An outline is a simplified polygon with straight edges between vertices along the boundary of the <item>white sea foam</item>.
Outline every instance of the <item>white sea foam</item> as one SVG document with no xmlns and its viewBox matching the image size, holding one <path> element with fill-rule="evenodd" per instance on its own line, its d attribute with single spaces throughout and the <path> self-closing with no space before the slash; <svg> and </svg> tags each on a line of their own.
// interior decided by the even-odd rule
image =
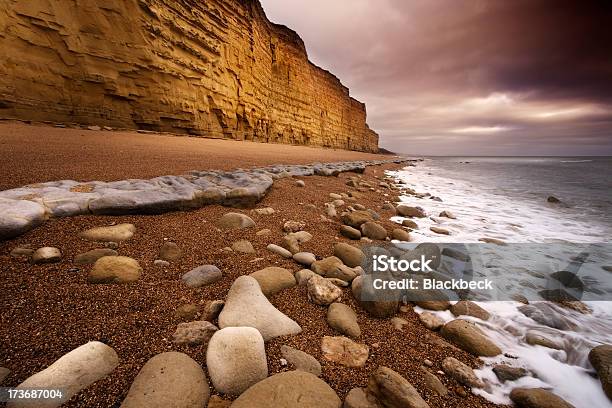
<svg viewBox="0 0 612 408">
<path fill-rule="evenodd" d="M 492 317 L 486 322 L 476 318 L 462 317 L 474 322 L 495 342 L 501 347 L 505 354 L 494 358 L 483 358 L 485 365 L 475 373 L 487 384 L 486 389 L 474 389 L 474 392 L 497 404 L 510 404 L 509 393 L 515 387 L 545 387 L 579 408 L 610 407 L 610 402 L 604 393 L 592 367 L 588 361 L 588 353 L 596 345 L 609 342 L 612 337 L 612 302 L 584 302 L 593 310 L 593 314 L 583 314 L 560 307 L 553 307 L 556 313 L 576 323 L 574 331 L 562 331 L 541 325 L 517 310 L 523 304 L 513 301 L 476 302 L 490 312 Z M 542 203 L 522 202 L 463 180 L 440 177 L 426 162 L 391 174 L 417 192 L 426 192 L 441 198 L 441 202 L 428 198 L 419 198 L 410 195 L 402 196 L 401 200 L 408 205 L 423 207 L 431 217 L 415 220 L 420 228 L 410 233 L 415 242 L 449 242 L 464 243 L 475 242 L 484 237 L 519 243 L 540 243 L 569 242 L 600 243 L 609 241 L 610 231 L 607 226 L 576 217 L 573 209 Z M 501 383 L 492 370 L 492 365 L 502 363 L 527 369 L 532 375 L 511 382 Z M 531 330 L 539 332 L 563 344 L 561 351 L 525 343 L 525 334 Z M 430 231 L 430 226 L 437 226 L 450 230 L 450 236 L 436 234 Z M 436 216 L 443 210 L 449 210 L 456 216 L 455 220 Z M 449 311 L 435 313 L 446 321 L 454 318 Z M 401 222 L 402 217 L 393 217 L 395 221 Z M 418 314 L 422 308 L 414 307 Z"/>
</svg>

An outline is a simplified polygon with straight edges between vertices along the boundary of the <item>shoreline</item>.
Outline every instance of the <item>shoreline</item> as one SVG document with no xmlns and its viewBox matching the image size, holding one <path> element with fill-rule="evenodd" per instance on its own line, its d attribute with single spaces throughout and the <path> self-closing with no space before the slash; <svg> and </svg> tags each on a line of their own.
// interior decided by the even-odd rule
<svg viewBox="0 0 612 408">
<path fill-rule="evenodd" d="M 333 201 L 328 194 L 353 192 L 357 196 L 338 208 L 338 213 L 355 201 L 379 213 L 379 222 L 389 233 L 400 225 L 389 220 L 393 212 L 383 208 L 385 202 L 398 202 L 398 190 L 379 186 L 386 170 L 397 170 L 405 165 L 385 164 L 379 167 L 367 167 L 361 180 L 373 186 L 359 191 L 346 185 L 354 173 L 343 173 L 336 177 L 311 176 L 280 179 L 276 181 L 256 208 L 273 207 L 275 212 L 269 215 L 258 214 L 249 209 L 236 210 L 213 205 L 190 211 L 143 216 L 109 216 L 87 215 L 54 219 L 16 239 L 0 243 L 0 259 L 5 266 L 1 291 L 10 295 L 3 300 L 0 365 L 6 365 L 12 372 L 4 384 L 15 385 L 49 365 L 66 353 L 90 340 L 102 340 L 117 351 L 121 363 L 109 376 L 77 394 L 66 406 L 106 407 L 122 401 L 137 373 L 148 359 L 159 353 L 172 350 L 185 352 L 205 368 L 205 346 L 174 346 L 170 339 L 179 322 L 174 313 L 183 304 L 195 304 L 201 313 L 206 301 L 223 300 L 235 278 L 271 266 L 283 267 L 295 273 L 303 267 L 266 249 L 269 243 L 281 244 L 283 224 L 288 220 L 305 222 L 305 229 L 315 238 L 299 246 L 301 250 L 313 253 L 318 257 L 332 256 L 335 242 L 343 242 L 359 245 L 359 241 L 351 241 L 339 233 L 340 217 L 327 217 L 325 203 Z M 352 388 L 366 386 L 370 376 L 379 365 L 389 366 L 406 378 L 432 407 L 446 405 L 497 406 L 471 393 L 470 389 L 443 375 L 437 375 L 450 392 L 443 398 L 430 390 L 421 376 L 414 376 L 428 359 L 433 373 L 442 369 L 442 359 L 452 356 L 474 368 L 480 365 L 477 358 L 453 346 L 436 333 L 425 328 L 412 308 L 406 307 L 395 316 L 406 320 L 402 330 L 395 329 L 390 320 L 373 318 L 357 305 L 350 288 L 342 288 L 341 301 L 355 310 L 362 334 L 356 341 L 370 346 L 370 354 L 364 368 L 349 368 L 323 359 L 320 343 L 323 336 L 339 336 L 326 322 L 326 309 L 309 301 L 306 286 L 295 286 L 270 297 L 271 304 L 302 326 L 302 334 L 271 339 L 265 345 L 269 375 L 292 369 L 281 365 L 280 345 L 288 345 L 309 353 L 322 364 L 322 379 L 330 385 L 342 400 Z M 120 244 L 117 251 L 138 261 L 144 270 L 143 279 L 127 285 L 93 285 L 85 282 L 90 265 L 76 265 L 71 261 L 76 255 L 100 246 L 79 237 L 79 233 L 88 228 L 112 223 L 134 223 L 136 230 L 133 238 Z M 13 248 L 26 245 L 35 249 L 40 246 L 57 246 L 63 253 L 59 263 L 37 265 L 20 262 L 8 254 Z M 198 289 L 187 289 L 179 279 L 184 273 L 201 264 L 216 264 L 224 275 L 220 282 Z M 257 226 L 243 230 L 219 231 L 214 223 L 226 212 L 238 212 L 252 216 Z M 160 248 L 167 241 L 175 242 L 184 253 L 180 259 L 162 268 L 154 264 Z M 240 239 L 248 239 L 253 245 L 256 253 L 246 254 L 223 250 Z M 269 235 L 258 235 L 257 231 L 270 229 Z M 296 178 L 304 181 L 305 187 L 295 185 Z"/>
</svg>

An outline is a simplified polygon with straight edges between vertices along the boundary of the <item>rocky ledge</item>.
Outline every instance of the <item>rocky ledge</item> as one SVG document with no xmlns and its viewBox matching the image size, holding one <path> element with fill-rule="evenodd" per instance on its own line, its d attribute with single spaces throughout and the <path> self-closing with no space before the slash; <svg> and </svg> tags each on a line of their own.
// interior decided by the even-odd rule
<svg viewBox="0 0 612 408">
<path fill-rule="evenodd" d="M 165 212 L 198 208 L 211 204 L 217 204 L 239 208 L 251 206 L 260 201 L 272 185 L 275 179 L 287 177 L 316 175 L 325 176 L 336 176 L 343 172 L 363 172 L 366 166 L 405 162 L 406 159 L 389 160 L 319 163 L 307 165 L 278 165 L 249 169 L 237 169 L 233 171 L 193 171 L 185 175 L 156 177 L 152 179 L 133 179 L 108 182 L 98 181 L 82 182 L 67 180 L 34 184 L 10 190 L 0 191 L 0 240 L 14 238 L 43 223 L 49 218 L 91 214 L 123 215 L 128 214 L 157 214 Z"/>
</svg>

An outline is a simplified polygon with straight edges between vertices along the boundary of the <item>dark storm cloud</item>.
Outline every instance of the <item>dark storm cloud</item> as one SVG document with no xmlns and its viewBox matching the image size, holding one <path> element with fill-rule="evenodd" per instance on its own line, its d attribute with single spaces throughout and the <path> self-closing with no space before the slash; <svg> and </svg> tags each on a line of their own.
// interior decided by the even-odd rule
<svg viewBox="0 0 612 408">
<path fill-rule="evenodd" d="M 295 28 L 305 40 L 311 60 L 338 75 L 356 97 L 367 103 L 369 124 L 381 134 L 381 145 L 398 151 L 419 154 L 612 154 L 612 1 L 523 0 L 503 1 L 451 0 L 334 0 L 291 1 L 291 6 L 284 0 L 261 0 L 269 18 Z"/>
</svg>

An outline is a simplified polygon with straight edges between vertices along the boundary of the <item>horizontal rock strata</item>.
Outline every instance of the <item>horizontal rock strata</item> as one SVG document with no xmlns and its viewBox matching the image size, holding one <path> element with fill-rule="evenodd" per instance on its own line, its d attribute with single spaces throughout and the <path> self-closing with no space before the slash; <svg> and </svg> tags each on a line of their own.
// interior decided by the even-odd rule
<svg viewBox="0 0 612 408">
<path fill-rule="evenodd" d="M 373 152 L 378 151 L 378 135 L 367 126 L 365 105 L 349 96 L 349 91 L 335 75 L 310 63 L 303 40 L 290 28 L 269 22 L 258 0 L 183 0 L 136 0 L 80 1 L 77 8 L 72 2 L 7 0 L 0 8 L 0 48 L 5 51 L 0 65 L 0 117 L 91 125 L 95 130 L 105 126 L 196 135 L 219 138 L 330 147 Z"/>
<path fill-rule="evenodd" d="M 253 205 L 263 198 L 275 179 L 284 177 L 318 175 L 323 176 L 335 176 L 342 172 L 363 172 L 366 166 L 394 162 L 399 163 L 403 160 L 343 162 L 305 165 L 278 165 L 247 170 L 239 169 L 230 172 L 222 171 L 193 171 L 188 174 L 179 176 L 162 176 L 147 180 L 135 179 L 108 182 L 94 181 L 84 183 L 71 180 L 41 183 L 4 191 L 0 191 L 0 240 L 16 237 L 41 224 L 48 218 L 92 214 L 124 215 L 129 214 L 157 214 L 171 211 L 192 209 L 211 204 L 218 204 L 235 207 L 245 207 Z"/>
</svg>

